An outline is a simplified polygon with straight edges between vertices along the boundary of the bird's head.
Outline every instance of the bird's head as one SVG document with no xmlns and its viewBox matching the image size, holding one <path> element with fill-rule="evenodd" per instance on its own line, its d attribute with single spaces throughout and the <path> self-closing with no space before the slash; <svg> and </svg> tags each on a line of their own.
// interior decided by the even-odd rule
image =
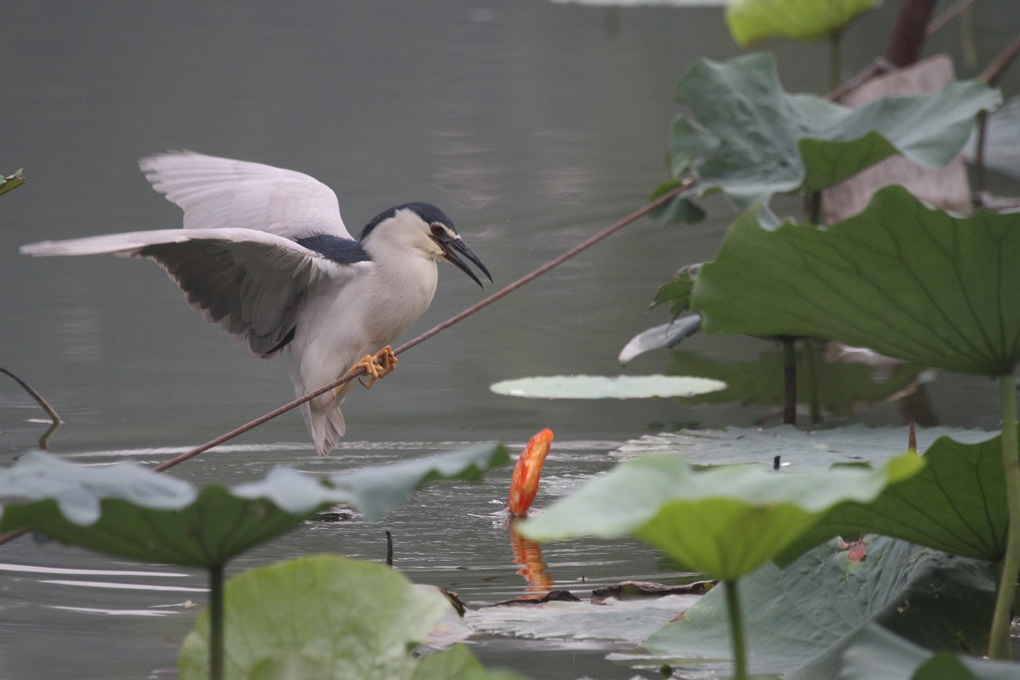
<svg viewBox="0 0 1020 680">
<path fill-rule="evenodd" d="M 386 210 L 367 224 L 358 239 L 362 242 L 379 239 L 420 250 L 424 256 L 436 260 L 443 260 L 452 264 L 464 272 L 480 286 L 485 287 L 481 281 L 460 256 L 464 256 L 478 267 L 491 283 L 492 276 L 482 262 L 464 242 L 451 221 L 440 209 L 430 203 L 409 203 Z"/>
</svg>

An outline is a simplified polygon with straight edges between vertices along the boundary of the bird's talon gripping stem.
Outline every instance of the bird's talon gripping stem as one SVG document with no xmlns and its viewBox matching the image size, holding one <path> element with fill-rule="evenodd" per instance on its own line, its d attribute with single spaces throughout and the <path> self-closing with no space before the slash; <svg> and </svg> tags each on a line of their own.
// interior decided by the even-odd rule
<svg viewBox="0 0 1020 680">
<path fill-rule="evenodd" d="M 371 388 L 375 381 L 388 375 L 394 370 L 398 361 L 396 356 L 393 352 L 392 347 L 388 345 L 374 355 L 367 355 L 352 368 L 364 367 L 366 370 L 366 375 L 370 375 L 371 379 L 367 383 L 358 379 L 365 388 Z"/>
</svg>

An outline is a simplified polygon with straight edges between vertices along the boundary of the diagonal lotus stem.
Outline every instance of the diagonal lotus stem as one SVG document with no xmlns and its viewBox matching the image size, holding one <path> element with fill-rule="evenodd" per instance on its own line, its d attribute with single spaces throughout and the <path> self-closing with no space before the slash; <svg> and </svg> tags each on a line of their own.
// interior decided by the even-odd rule
<svg viewBox="0 0 1020 680">
<path fill-rule="evenodd" d="M 1002 413 L 1002 427 L 1001 442 L 1008 511 L 1008 522 L 1006 552 L 1000 565 L 1001 571 L 989 643 L 988 656 L 994 659 L 1011 659 L 1010 627 L 1012 616 L 1012 607 L 1020 565 L 1020 460 L 1017 445 L 1016 389 L 1012 374 L 1000 375 L 1000 393 Z"/>
</svg>

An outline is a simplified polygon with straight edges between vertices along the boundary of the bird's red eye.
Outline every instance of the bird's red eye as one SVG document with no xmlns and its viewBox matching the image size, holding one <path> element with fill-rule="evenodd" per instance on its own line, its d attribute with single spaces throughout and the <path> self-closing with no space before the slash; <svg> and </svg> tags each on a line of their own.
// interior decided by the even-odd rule
<svg viewBox="0 0 1020 680">
<path fill-rule="evenodd" d="M 446 228 L 442 225 L 438 223 L 433 223 L 430 228 L 433 236 L 437 237 L 441 237 L 446 235 Z"/>
</svg>

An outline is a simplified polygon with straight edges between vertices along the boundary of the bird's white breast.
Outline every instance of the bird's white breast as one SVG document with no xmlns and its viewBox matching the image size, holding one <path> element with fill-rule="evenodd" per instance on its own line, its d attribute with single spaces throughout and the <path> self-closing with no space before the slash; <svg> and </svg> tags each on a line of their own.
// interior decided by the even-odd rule
<svg viewBox="0 0 1020 680">
<path fill-rule="evenodd" d="M 396 262 L 375 261 L 355 278 L 344 280 L 323 280 L 310 290 L 303 308 L 299 313 L 292 349 L 292 377 L 297 388 L 309 391 L 331 382 L 349 370 L 357 361 L 389 344 L 393 344 L 429 307 L 437 286 L 437 269 L 435 261 L 416 255 Z"/>
</svg>

